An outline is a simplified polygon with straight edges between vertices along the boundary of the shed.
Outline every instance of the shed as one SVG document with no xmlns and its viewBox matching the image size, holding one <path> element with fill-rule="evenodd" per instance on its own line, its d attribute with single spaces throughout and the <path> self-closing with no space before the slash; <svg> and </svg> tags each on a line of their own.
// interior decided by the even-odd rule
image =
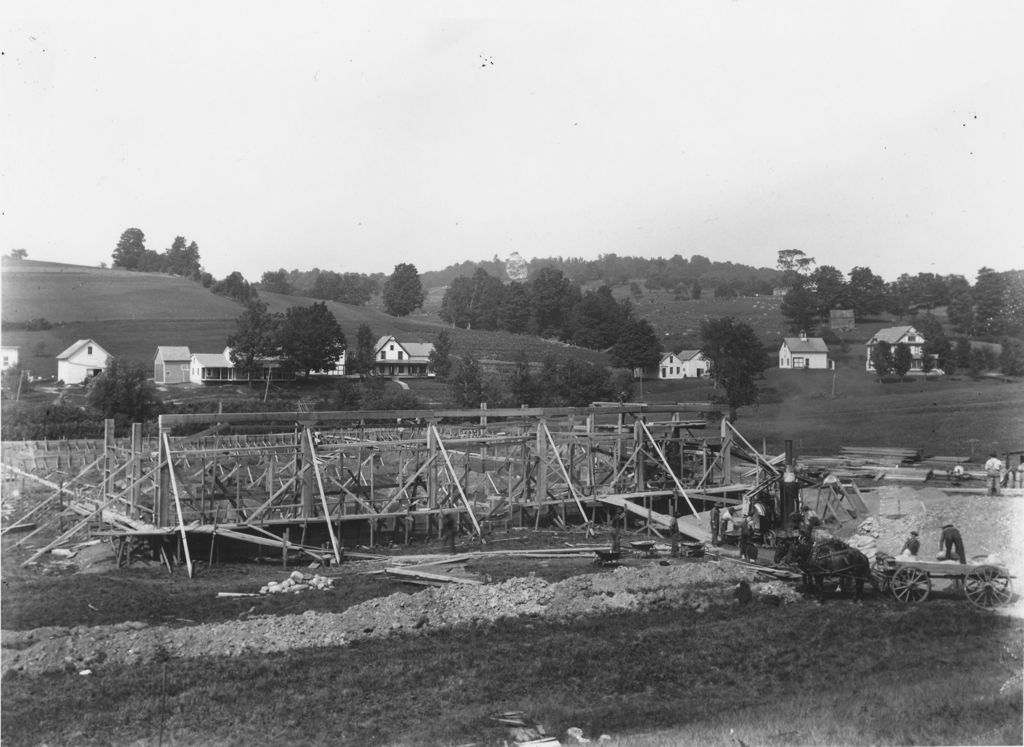
<svg viewBox="0 0 1024 747">
<path fill-rule="evenodd" d="M 111 356 L 109 352 L 104 349 L 92 339 L 79 339 L 57 356 L 58 370 L 58 379 L 66 384 L 78 384 L 93 376 L 101 374 L 105 368 Z"/>
<path fill-rule="evenodd" d="M 190 367 L 191 353 L 188 346 L 158 346 L 154 361 L 154 383 L 159 384 L 187 383 L 190 379 Z"/>
</svg>

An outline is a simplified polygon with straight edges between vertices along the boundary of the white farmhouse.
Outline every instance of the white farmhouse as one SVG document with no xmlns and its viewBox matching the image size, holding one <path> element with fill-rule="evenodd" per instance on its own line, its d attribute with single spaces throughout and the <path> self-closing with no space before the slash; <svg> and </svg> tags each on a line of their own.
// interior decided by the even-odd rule
<svg viewBox="0 0 1024 747">
<path fill-rule="evenodd" d="M 92 339 L 80 339 L 74 343 L 57 356 L 58 368 L 58 379 L 66 384 L 79 384 L 91 377 L 101 374 L 105 368 L 111 355 Z"/>
<path fill-rule="evenodd" d="M 380 338 L 374 346 L 374 371 L 379 375 L 391 377 L 434 376 L 430 363 L 430 355 L 434 347 L 432 343 L 412 342 L 400 342 L 392 335 L 387 335 Z"/>
<path fill-rule="evenodd" d="M 828 348 L 822 337 L 809 337 L 802 331 L 799 337 L 785 337 L 779 349 L 779 369 L 829 369 Z"/>
<path fill-rule="evenodd" d="M 874 367 L 871 360 L 874 347 L 880 342 L 888 342 L 893 349 L 900 343 L 908 344 L 911 354 L 911 371 L 922 371 L 924 358 L 923 347 L 925 339 L 913 326 L 905 325 L 880 329 L 866 344 L 866 371 L 874 373 Z"/>
</svg>

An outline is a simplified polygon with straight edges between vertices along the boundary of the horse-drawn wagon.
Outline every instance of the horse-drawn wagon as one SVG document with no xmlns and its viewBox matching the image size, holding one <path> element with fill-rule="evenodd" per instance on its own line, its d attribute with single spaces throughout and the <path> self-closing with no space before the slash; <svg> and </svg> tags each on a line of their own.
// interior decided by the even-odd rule
<svg viewBox="0 0 1024 747">
<path fill-rule="evenodd" d="M 878 583 L 880 590 L 890 590 L 896 600 L 905 603 L 917 603 L 925 600 L 931 592 L 933 578 L 954 580 L 958 587 L 962 587 L 967 600 L 981 608 L 990 609 L 1007 605 L 1013 597 L 1011 576 L 1005 567 L 992 564 L 965 564 L 937 561 L 920 560 L 879 555 L 872 568 L 872 573 Z"/>
</svg>

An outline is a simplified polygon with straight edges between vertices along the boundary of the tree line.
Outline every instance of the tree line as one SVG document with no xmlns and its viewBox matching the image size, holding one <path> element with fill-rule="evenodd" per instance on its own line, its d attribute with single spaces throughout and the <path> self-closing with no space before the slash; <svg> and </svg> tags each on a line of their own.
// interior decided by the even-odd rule
<svg viewBox="0 0 1024 747">
<path fill-rule="evenodd" d="M 637 317 L 630 301 L 616 299 L 608 285 L 584 292 L 559 269 L 544 266 L 527 280 L 506 283 L 479 267 L 471 277 L 461 276 L 454 279 L 444 294 L 440 312 L 441 318 L 456 327 L 483 330 L 502 330 L 517 334 L 528 334 L 589 348 L 609 351 L 614 365 L 627 368 L 648 367 L 656 364 L 660 357 L 660 344 L 650 323 Z"/>
<path fill-rule="evenodd" d="M 901 318 L 926 316 L 943 306 L 954 330 L 968 336 L 992 340 L 1005 336 L 1018 337 L 1024 335 L 1024 270 L 998 272 L 986 267 L 979 268 L 973 285 L 961 274 L 940 275 L 928 272 L 900 275 L 895 281 L 887 282 L 867 267 L 855 267 L 846 275 L 831 265 L 814 266 L 815 260 L 798 249 L 779 250 L 777 262 L 786 291 L 780 309 L 791 330 L 811 333 L 829 320 L 830 310 L 850 308 L 858 319 L 869 318 L 885 311 Z"/>
</svg>

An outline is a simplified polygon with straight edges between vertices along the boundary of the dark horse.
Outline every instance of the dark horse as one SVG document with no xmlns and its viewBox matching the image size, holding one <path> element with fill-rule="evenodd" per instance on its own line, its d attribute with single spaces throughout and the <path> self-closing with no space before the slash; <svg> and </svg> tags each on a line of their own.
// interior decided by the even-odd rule
<svg viewBox="0 0 1024 747">
<path fill-rule="evenodd" d="M 837 577 L 842 588 L 850 578 L 855 582 L 854 602 L 862 600 L 865 580 L 875 585 L 868 559 L 863 553 L 836 539 L 829 539 L 813 543 L 809 538 L 803 537 L 779 545 L 776 550 L 775 564 L 792 565 L 798 567 L 803 574 L 805 586 L 814 591 L 819 601 L 823 601 L 824 588 L 826 577 Z"/>
</svg>

